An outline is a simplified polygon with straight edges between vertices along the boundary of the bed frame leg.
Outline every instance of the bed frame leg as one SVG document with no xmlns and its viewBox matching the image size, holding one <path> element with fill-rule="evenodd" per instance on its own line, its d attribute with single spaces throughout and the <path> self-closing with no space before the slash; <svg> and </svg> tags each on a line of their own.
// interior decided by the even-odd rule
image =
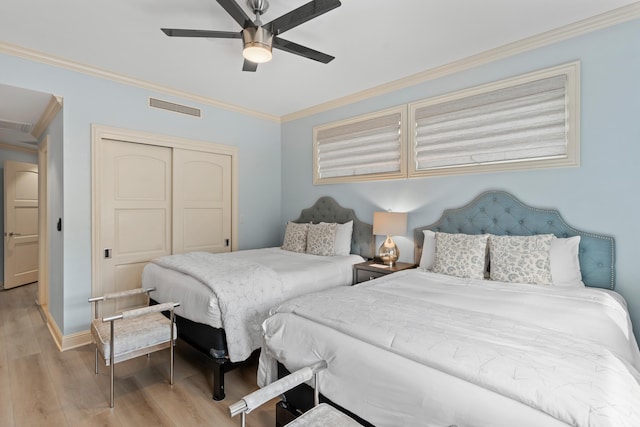
<svg viewBox="0 0 640 427">
<path fill-rule="evenodd" d="M 224 386 L 224 374 L 223 363 L 219 362 L 216 360 L 214 364 L 213 375 L 213 394 L 212 399 L 218 401 L 225 399 Z"/>
</svg>

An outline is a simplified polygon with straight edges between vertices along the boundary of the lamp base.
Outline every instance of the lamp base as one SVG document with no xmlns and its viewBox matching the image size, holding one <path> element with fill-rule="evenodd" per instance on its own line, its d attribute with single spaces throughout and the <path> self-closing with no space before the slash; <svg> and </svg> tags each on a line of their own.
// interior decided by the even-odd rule
<svg viewBox="0 0 640 427">
<path fill-rule="evenodd" d="M 399 255 L 399 250 L 395 243 L 388 234 L 385 240 L 379 249 L 379 256 L 382 262 L 392 267 L 398 259 Z"/>
</svg>

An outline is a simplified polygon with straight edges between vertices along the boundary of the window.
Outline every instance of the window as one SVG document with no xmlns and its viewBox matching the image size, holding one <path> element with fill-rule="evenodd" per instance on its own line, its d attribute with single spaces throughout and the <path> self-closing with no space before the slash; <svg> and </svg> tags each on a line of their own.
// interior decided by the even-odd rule
<svg viewBox="0 0 640 427">
<path fill-rule="evenodd" d="M 314 150 L 314 184 L 322 184 L 396 178 L 406 178 L 406 166 L 405 117 L 406 106 L 402 106 L 326 125 L 315 127 L 313 132 Z"/>
<path fill-rule="evenodd" d="M 525 169 L 579 165 L 579 107 L 578 74 L 579 62 L 550 69 L 410 104 L 409 113 L 411 154 L 409 176 L 419 176 L 503 170 Z"/>
</svg>

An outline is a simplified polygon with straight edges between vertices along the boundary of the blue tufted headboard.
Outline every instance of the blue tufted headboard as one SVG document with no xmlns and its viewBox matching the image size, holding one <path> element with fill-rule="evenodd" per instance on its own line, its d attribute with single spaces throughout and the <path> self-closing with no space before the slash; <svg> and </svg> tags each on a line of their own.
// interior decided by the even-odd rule
<svg viewBox="0 0 640 427">
<path fill-rule="evenodd" d="M 355 212 L 351 209 L 343 207 L 332 198 L 327 196 L 323 196 L 317 200 L 313 206 L 302 210 L 300 217 L 292 221 L 298 223 L 309 223 L 330 222 L 345 223 L 353 219 L 353 227 L 351 249 L 351 254 L 358 254 L 365 258 L 372 258 L 374 253 L 373 225 L 361 221 L 356 217 Z"/>
<path fill-rule="evenodd" d="M 579 259 L 584 285 L 592 287 L 614 289 L 615 280 L 614 259 L 614 237 L 580 231 L 566 224 L 557 210 L 534 208 L 526 205 L 509 193 L 502 191 L 488 191 L 481 194 L 468 204 L 460 208 L 445 210 L 441 217 L 436 223 L 414 229 L 416 263 L 419 262 L 424 239 L 423 229 L 450 233 L 512 235 L 554 234 L 558 238 L 580 235 Z"/>
</svg>

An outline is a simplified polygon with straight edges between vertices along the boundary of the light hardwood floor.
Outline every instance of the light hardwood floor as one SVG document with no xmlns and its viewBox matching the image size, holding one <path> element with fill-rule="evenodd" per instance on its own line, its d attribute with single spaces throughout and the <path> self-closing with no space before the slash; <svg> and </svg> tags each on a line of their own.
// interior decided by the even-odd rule
<svg viewBox="0 0 640 427">
<path fill-rule="evenodd" d="M 41 426 L 240 426 L 240 419 L 228 417 L 228 406 L 256 388 L 256 363 L 230 371 L 225 377 L 227 399 L 217 402 L 211 399 L 211 361 L 180 340 L 176 347 L 174 386 L 169 386 L 169 350 L 153 353 L 150 358 L 142 357 L 116 365 L 115 390 L 115 408 L 109 408 L 109 369 L 101 365 L 99 375 L 94 375 L 94 353 L 93 344 L 64 352 L 59 352 L 36 305 L 37 283 L 0 292 L 0 427 Z M 248 415 L 247 425 L 253 427 L 271 427 L 275 425 L 275 399 Z"/>
</svg>

